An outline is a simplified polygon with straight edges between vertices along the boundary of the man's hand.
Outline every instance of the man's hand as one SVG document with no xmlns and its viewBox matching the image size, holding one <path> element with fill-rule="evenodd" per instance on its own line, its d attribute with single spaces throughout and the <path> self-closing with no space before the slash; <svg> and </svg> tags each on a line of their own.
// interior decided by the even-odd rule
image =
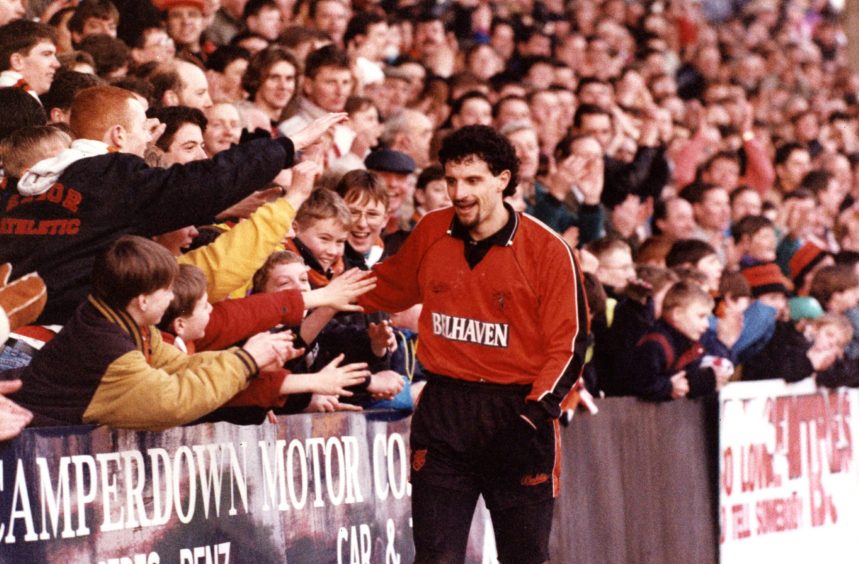
<svg viewBox="0 0 859 564">
<path fill-rule="evenodd" d="M 391 399 L 401 392 L 404 386 L 404 381 L 401 375 L 391 370 L 384 370 L 372 375 L 367 391 L 373 395 L 374 399 Z"/>
<path fill-rule="evenodd" d="M 319 139 L 330 129 L 348 119 L 348 114 L 344 112 L 338 112 L 336 113 L 329 113 L 315 120 L 291 136 L 290 138 L 296 150 L 302 150 L 316 142 Z"/>
<path fill-rule="evenodd" d="M 368 334 L 370 338 L 371 348 L 374 355 L 381 358 L 388 352 L 394 353 L 397 349 L 397 343 L 395 334 L 389 320 L 384 320 L 379 323 L 370 323 L 368 326 Z"/>
<path fill-rule="evenodd" d="M 280 368 L 288 360 L 293 338 L 292 334 L 288 332 L 270 333 L 264 332 L 253 336 L 249 339 L 242 348 L 252 357 L 261 371 Z"/>
<path fill-rule="evenodd" d="M 376 279 L 371 272 L 361 270 L 357 268 L 352 268 L 333 279 L 327 286 L 303 293 L 305 308 L 310 309 L 321 307 L 330 307 L 338 311 L 358 312 L 363 311 L 361 307 L 352 303 L 360 296 L 374 289 L 376 285 Z"/>
<path fill-rule="evenodd" d="M 563 166 L 569 167 L 573 178 L 573 182 L 578 186 L 583 195 L 583 203 L 590 205 L 599 205 L 604 185 L 604 161 L 601 157 L 595 156 L 591 156 L 571 155 L 570 158 L 564 161 Z"/>
<path fill-rule="evenodd" d="M 8 381 L 0 381 L 0 441 L 8 440 L 15 437 L 32 421 L 33 415 L 30 411 L 23 408 L 7 398 L 3 395 L 13 393 L 20 389 L 22 384 L 21 380 L 10 380 Z"/>
<path fill-rule="evenodd" d="M 316 160 L 305 160 L 292 167 L 292 181 L 286 189 L 286 198 L 294 210 L 298 210 L 301 205 L 309 196 L 313 189 L 316 177 L 322 173 L 322 168 Z"/>
<path fill-rule="evenodd" d="M 672 390 L 671 399 L 679 399 L 685 397 L 689 391 L 689 383 L 686 377 L 686 370 L 679 372 L 671 377 Z"/>
</svg>

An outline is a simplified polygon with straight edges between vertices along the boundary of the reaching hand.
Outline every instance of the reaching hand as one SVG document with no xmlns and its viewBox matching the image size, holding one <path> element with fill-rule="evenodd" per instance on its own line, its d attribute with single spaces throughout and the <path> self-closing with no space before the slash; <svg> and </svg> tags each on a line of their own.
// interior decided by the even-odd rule
<svg viewBox="0 0 859 564">
<path fill-rule="evenodd" d="M 292 180 L 286 191 L 286 197 L 292 206 L 294 210 L 298 210 L 301 205 L 309 196 L 313 189 L 316 177 L 322 173 L 322 167 L 314 160 L 307 160 L 299 163 L 292 167 Z"/>
<path fill-rule="evenodd" d="M 34 415 L 29 411 L 19 406 L 15 403 L 4 396 L 4 394 L 10 394 L 20 389 L 22 382 L 19 380 L 12 380 L 8 381 L 0 381 L 0 441 L 8 440 L 16 437 L 31 421 Z"/>
<path fill-rule="evenodd" d="M 296 150 L 302 150 L 311 145 L 319 139 L 330 129 L 348 118 L 348 114 L 343 112 L 329 113 L 315 120 L 300 130 L 290 137 Z"/>
<path fill-rule="evenodd" d="M 370 323 L 368 327 L 368 333 L 370 338 L 371 346 L 374 355 L 378 357 L 382 357 L 388 352 L 393 352 L 397 350 L 397 344 L 396 337 L 389 321 L 384 320 L 379 323 Z"/>
<path fill-rule="evenodd" d="M 384 370 L 372 375 L 370 384 L 367 389 L 376 399 L 391 399 L 401 392 L 405 384 L 402 376 L 391 370 Z"/>
<path fill-rule="evenodd" d="M 371 272 L 353 268 L 336 277 L 325 287 L 304 293 L 305 308 L 310 309 L 321 307 L 330 307 L 338 311 L 363 312 L 361 306 L 351 303 L 360 296 L 374 289 L 376 285 L 376 279 Z"/>
<path fill-rule="evenodd" d="M 280 368 L 288 360 L 293 336 L 290 332 L 268 333 L 266 332 L 255 335 L 249 339 L 242 348 L 253 357 L 260 370 Z"/>
<path fill-rule="evenodd" d="M 672 399 L 679 399 L 685 397 L 689 391 L 689 384 L 684 370 L 671 377 L 672 389 Z"/>
<path fill-rule="evenodd" d="M 352 411 L 363 411 L 360 406 L 339 402 L 337 396 L 331 395 L 313 394 L 310 402 L 308 406 L 304 411 L 308 413 L 321 412 Z"/>
<path fill-rule="evenodd" d="M 351 386 L 362 383 L 370 373 L 367 369 L 366 363 L 356 363 L 340 366 L 344 358 L 344 354 L 341 354 L 313 376 L 314 391 L 319 394 L 342 396 L 350 397 L 353 393 L 345 389 Z"/>
</svg>

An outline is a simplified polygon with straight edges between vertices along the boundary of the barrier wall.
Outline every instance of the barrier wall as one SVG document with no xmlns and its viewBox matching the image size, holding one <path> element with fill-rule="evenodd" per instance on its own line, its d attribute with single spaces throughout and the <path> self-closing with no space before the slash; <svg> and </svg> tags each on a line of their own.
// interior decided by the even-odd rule
<svg viewBox="0 0 859 564">
<path fill-rule="evenodd" d="M 31 430 L 0 447 L 0 562 L 92 562 L 120 564 L 256 562 L 409 563 L 413 558 L 409 511 L 408 420 L 385 414 L 324 414 L 281 417 L 278 425 L 238 426 L 222 423 L 180 428 L 161 433 L 139 433 L 88 427 Z M 718 444 L 720 406 L 716 399 L 652 404 L 625 397 L 599 401 L 600 413 L 595 417 L 579 414 L 563 433 L 562 495 L 556 506 L 552 543 L 553 561 L 567 563 L 700 563 L 723 562 L 760 561 L 760 553 L 780 548 L 786 557 L 766 560 L 792 562 L 790 546 L 812 538 L 856 553 L 858 475 L 852 448 L 859 391 L 821 392 L 771 383 L 762 387 L 729 386 L 721 402 L 723 445 Z M 495 552 L 485 510 L 480 511 L 472 526 L 468 562 L 492 562 Z M 757 522 L 758 514 L 778 516 L 776 499 L 790 499 L 793 487 L 804 500 L 803 526 L 788 531 L 783 521 Z M 727 473 L 718 471 L 728 452 L 772 463 L 756 465 L 758 481 L 752 491 L 740 465 L 734 467 L 734 488 L 726 488 Z M 742 535 L 756 527 L 767 534 Z M 799 529 L 813 536 L 792 536 Z"/>
</svg>

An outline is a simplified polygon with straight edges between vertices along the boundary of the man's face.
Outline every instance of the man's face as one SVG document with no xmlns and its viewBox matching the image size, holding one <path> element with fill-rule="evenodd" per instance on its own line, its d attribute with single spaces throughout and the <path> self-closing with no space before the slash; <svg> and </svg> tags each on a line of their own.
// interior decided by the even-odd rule
<svg viewBox="0 0 859 564">
<path fill-rule="evenodd" d="M 365 197 L 346 203 L 352 215 L 352 225 L 348 237 L 349 244 L 356 251 L 363 254 L 367 254 L 380 236 L 387 219 L 387 214 L 384 203 Z"/>
<path fill-rule="evenodd" d="M 531 112 L 530 108 L 525 100 L 511 99 L 504 102 L 499 109 L 495 127 L 500 128 L 506 124 L 515 121 L 531 121 Z"/>
<path fill-rule="evenodd" d="M 583 104 L 592 104 L 597 106 L 606 111 L 610 110 L 614 102 L 614 98 L 611 87 L 606 84 L 598 83 L 589 83 L 581 91 L 579 95 L 579 101 Z"/>
<path fill-rule="evenodd" d="M 315 13 L 314 22 L 316 29 L 328 33 L 336 44 L 340 43 L 347 26 L 350 15 L 349 10 L 346 5 L 337 0 L 326 0 L 318 3 Z"/>
<path fill-rule="evenodd" d="M 678 307 L 668 312 L 668 318 L 671 325 L 686 337 L 697 342 L 709 327 L 709 317 L 711 313 L 711 309 L 708 304 L 696 301 L 684 307 Z"/>
<path fill-rule="evenodd" d="M 455 128 L 471 125 L 492 125 L 491 106 L 488 101 L 481 98 L 469 98 L 462 106 L 459 113 L 453 117 L 452 122 Z"/>
<path fill-rule="evenodd" d="M 776 171 L 783 187 L 789 190 L 791 190 L 799 186 L 803 178 L 811 169 L 810 155 L 805 149 L 799 149 L 793 151 L 784 163 L 776 166 Z"/>
<path fill-rule="evenodd" d="M 255 96 L 255 100 L 263 106 L 267 108 L 279 111 L 283 109 L 288 103 L 292 97 L 295 91 L 296 77 L 296 69 L 288 61 L 279 61 L 271 66 L 266 76 L 262 82 Z"/>
<path fill-rule="evenodd" d="M 319 68 L 314 78 L 305 78 L 304 85 L 304 92 L 311 102 L 329 112 L 342 112 L 345 106 L 346 101 L 352 90 L 353 80 L 350 69 L 328 66 Z"/>
<path fill-rule="evenodd" d="M 714 161 L 706 172 L 704 179 L 707 182 L 719 185 L 729 191 L 735 189 L 739 183 L 740 172 L 740 168 L 738 163 L 730 159 L 726 159 L 722 158 Z"/>
<path fill-rule="evenodd" d="M 195 7 L 189 6 L 178 6 L 168 11 L 167 22 L 167 30 L 169 35 L 178 45 L 188 45 L 195 46 L 199 43 L 201 35 L 203 31 L 203 16 L 201 11 Z"/>
<path fill-rule="evenodd" d="M 210 156 L 227 149 L 234 143 L 238 143 L 241 133 L 241 120 L 238 112 L 232 104 L 217 104 L 206 112 L 208 123 L 204 135 L 205 149 Z"/>
<path fill-rule="evenodd" d="M 175 164 L 185 164 L 190 162 L 207 158 L 204 148 L 204 143 L 202 131 L 198 125 L 190 123 L 184 123 L 176 132 L 169 148 L 164 155 L 166 164 L 170 165 Z"/>
<path fill-rule="evenodd" d="M 422 55 L 429 55 L 434 53 L 444 44 L 445 38 L 445 34 L 444 27 L 441 21 L 437 20 L 426 22 L 418 23 L 415 33 L 415 44 Z"/>
<path fill-rule="evenodd" d="M 286 264 L 279 264 L 274 266 L 269 273 L 269 278 L 263 290 L 264 293 L 270 293 L 283 290 L 291 290 L 310 291 L 311 287 L 309 282 L 308 271 L 308 267 L 302 262 L 297 262 Z"/>
<path fill-rule="evenodd" d="M 333 218 L 318 220 L 306 228 L 302 228 L 298 234 L 299 240 L 307 247 L 323 269 L 327 270 L 337 262 L 344 252 L 344 247 L 348 234 L 347 229 Z"/>
<path fill-rule="evenodd" d="M 360 48 L 361 55 L 373 61 L 378 61 L 382 60 L 387 43 L 389 30 L 386 22 L 379 22 L 368 27 L 366 33 L 362 38 Z"/>
<path fill-rule="evenodd" d="M 490 171 L 486 162 L 476 157 L 468 157 L 461 162 L 447 162 L 444 167 L 448 192 L 457 217 L 461 224 L 470 230 L 470 234 L 482 237 L 489 235 L 480 231 L 481 227 L 493 223 L 505 213 L 502 194 L 509 181 L 510 172 L 505 170 L 497 176 Z"/>
<path fill-rule="evenodd" d="M 371 171 L 385 182 L 389 198 L 388 209 L 388 214 L 393 215 L 397 213 L 402 205 L 408 198 L 412 190 L 411 175 L 407 173 L 406 174 L 386 171 Z"/>
<path fill-rule="evenodd" d="M 522 180 L 531 180 L 535 178 L 538 170 L 540 150 L 539 143 L 536 132 L 532 129 L 522 129 L 511 133 L 507 136 L 514 148 L 519 162 L 519 175 Z"/>
<path fill-rule="evenodd" d="M 710 254 L 701 259 L 695 264 L 695 268 L 706 276 L 707 290 L 714 292 L 718 291 L 720 279 L 724 269 L 724 266 L 716 254 Z"/>
<path fill-rule="evenodd" d="M 43 40 L 38 43 L 27 53 L 23 55 L 17 53 L 12 55 L 10 59 L 12 69 L 20 73 L 32 89 L 39 95 L 46 93 L 50 89 L 56 70 L 61 66 L 56 56 L 56 47 L 51 41 Z"/>
<path fill-rule="evenodd" d="M 678 198 L 670 201 L 667 205 L 665 219 L 660 221 L 658 226 L 666 236 L 674 240 L 688 239 L 693 237 L 696 224 L 695 224 L 692 206 L 685 200 Z"/>
<path fill-rule="evenodd" d="M 442 208 L 449 207 L 451 203 L 447 188 L 447 183 L 443 180 L 436 180 L 428 183 L 423 190 L 416 190 L 415 197 L 422 208 L 427 212 Z"/>
<path fill-rule="evenodd" d="M 729 197 L 726 190 L 720 188 L 710 190 L 704 194 L 703 200 L 694 206 L 696 220 L 698 224 L 705 228 L 713 231 L 726 229 L 730 223 L 730 206 Z"/>
<path fill-rule="evenodd" d="M 175 44 L 173 40 L 164 30 L 158 29 L 153 29 L 146 33 L 143 46 L 140 50 L 135 50 L 135 59 L 142 64 L 149 62 L 154 62 L 163 63 L 173 60 L 175 53 Z"/>
<path fill-rule="evenodd" d="M 732 221 L 736 222 L 745 217 L 750 216 L 756 216 L 761 215 L 762 207 L 761 199 L 759 194 L 752 190 L 745 190 L 734 198 L 732 205 Z"/>
<path fill-rule="evenodd" d="M 612 124 L 609 116 L 602 114 L 591 114 L 582 116 L 580 133 L 592 136 L 597 139 L 605 152 L 612 135 Z"/>
<path fill-rule="evenodd" d="M 270 41 L 275 41 L 279 36 L 282 30 L 282 19 L 280 10 L 274 7 L 262 7 L 258 13 L 247 18 L 247 26 L 250 31 L 258 34 Z"/>
<path fill-rule="evenodd" d="M 4 25 L 16 19 L 24 17 L 26 11 L 22 0 L 0 0 L 0 25 Z"/>
<path fill-rule="evenodd" d="M 635 274 L 635 268 L 630 251 L 626 249 L 617 249 L 607 253 L 600 258 L 596 273 L 599 280 L 603 285 L 608 286 L 618 291 L 622 291 L 628 284 L 630 279 L 634 278 Z"/>
<path fill-rule="evenodd" d="M 128 121 L 128 127 L 125 128 L 126 137 L 124 146 L 121 148 L 122 152 L 128 153 L 143 157 L 148 143 L 151 141 L 151 136 L 150 129 L 147 125 L 149 121 L 146 116 L 144 107 L 141 102 L 136 99 L 132 99 L 127 101 Z"/>
<path fill-rule="evenodd" d="M 192 64 L 183 62 L 177 67 L 182 83 L 182 87 L 178 95 L 180 105 L 196 108 L 204 111 L 211 107 L 212 103 L 205 74 L 201 69 Z"/>
<path fill-rule="evenodd" d="M 117 22 L 114 20 L 109 18 L 103 19 L 102 18 L 90 17 L 85 20 L 80 38 L 75 40 L 79 42 L 90 35 L 105 34 L 115 38 L 117 35 Z"/>
<path fill-rule="evenodd" d="M 751 257 L 763 262 L 775 261 L 776 257 L 776 251 L 777 239 L 775 230 L 770 227 L 764 227 L 749 237 L 747 253 Z"/>
<path fill-rule="evenodd" d="M 409 125 L 409 133 L 411 144 L 411 148 L 409 153 L 415 161 L 418 167 L 424 167 L 430 164 L 430 150 L 433 134 L 433 126 L 431 121 L 425 115 L 416 115 L 411 118 Z"/>
</svg>

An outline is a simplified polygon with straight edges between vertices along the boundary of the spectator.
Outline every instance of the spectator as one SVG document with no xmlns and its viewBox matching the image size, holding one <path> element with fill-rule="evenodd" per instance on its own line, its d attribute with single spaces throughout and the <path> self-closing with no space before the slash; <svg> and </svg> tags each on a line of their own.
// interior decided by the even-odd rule
<svg viewBox="0 0 859 564">
<path fill-rule="evenodd" d="M 25 90 L 37 99 L 49 90 L 55 74 L 60 65 L 56 57 L 56 36 L 53 29 L 45 24 L 19 19 L 0 27 L 0 80 L 0 87 L 16 87 Z"/>
</svg>

